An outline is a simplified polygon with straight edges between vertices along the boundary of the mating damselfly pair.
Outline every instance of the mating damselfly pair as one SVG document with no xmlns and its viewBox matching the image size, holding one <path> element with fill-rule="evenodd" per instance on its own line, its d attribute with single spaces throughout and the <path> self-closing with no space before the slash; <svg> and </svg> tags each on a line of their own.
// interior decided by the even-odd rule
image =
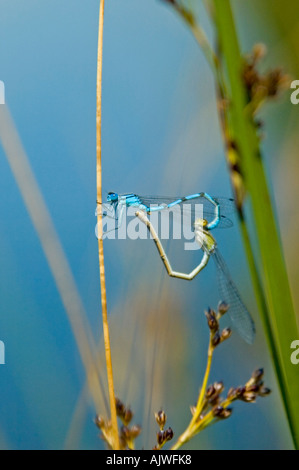
<svg viewBox="0 0 299 470">
<path fill-rule="evenodd" d="M 226 216 L 234 210 L 234 203 L 233 199 L 213 197 L 204 192 L 178 198 L 145 196 L 143 197 L 132 193 L 119 195 L 113 192 L 109 192 L 106 201 L 96 212 L 96 216 L 100 210 L 103 218 L 108 217 L 117 221 L 116 229 L 121 225 L 125 209 L 132 208 L 136 217 L 144 223 L 155 243 L 169 276 L 188 280 L 192 280 L 198 273 L 204 269 L 211 256 L 214 260 L 217 270 L 219 291 L 222 298 L 230 307 L 229 313 L 234 325 L 242 338 L 252 345 L 255 334 L 255 327 L 252 319 L 238 292 L 237 288 L 232 279 L 228 269 L 218 249 L 217 243 L 210 231 L 219 228 L 228 228 L 233 225 L 232 221 Z M 198 266 L 189 273 L 182 273 L 173 270 L 158 235 L 151 222 L 147 216 L 156 212 L 167 211 L 183 207 L 190 212 L 195 238 L 203 252 L 203 256 Z M 196 205 L 200 205 L 202 209 L 202 217 L 196 217 Z"/>
<path fill-rule="evenodd" d="M 228 218 L 226 214 L 232 213 L 234 209 L 234 203 L 233 199 L 212 197 L 206 193 L 203 192 L 179 198 L 161 196 L 157 197 L 151 196 L 140 196 L 132 193 L 120 195 L 109 191 L 106 202 L 102 204 L 103 208 L 98 208 L 101 212 L 103 216 L 114 219 L 117 223 L 115 227 L 116 231 L 121 226 L 126 208 L 137 209 L 142 210 L 148 214 L 169 211 L 180 212 L 182 208 L 188 215 L 191 215 L 191 222 L 194 225 L 197 206 L 203 209 L 202 215 L 208 222 L 208 229 L 221 228 L 227 228 L 233 225 L 232 221 Z"/>
</svg>

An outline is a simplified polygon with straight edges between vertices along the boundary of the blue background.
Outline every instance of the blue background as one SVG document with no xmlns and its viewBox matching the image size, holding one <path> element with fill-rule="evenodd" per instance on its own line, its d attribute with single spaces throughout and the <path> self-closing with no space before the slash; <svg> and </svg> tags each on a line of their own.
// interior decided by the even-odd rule
<svg viewBox="0 0 299 470">
<path fill-rule="evenodd" d="M 122 193 L 185 195 L 200 191 L 230 197 L 231 191 L 217 115 L 212 73 L 191 34 L 176 14 L 162 2 L 154 0 L 112 0 L 106 2 L 104 36 L 102 153 L 104 190 Z M 6 85 L 6 100 L 71 267 L 96 340 L 102 341 L 97 242 L 94 234 L 96 195 L 96 135 L 95 131 L 98 1 L 60 0 L 0 0 L 0 78 Z M 93 421 L 95 411 L 91 400 L 82 398 L 85 375 L 71 329 L 41 246 L 2 148 L 0 152 L 1 212 L 0 239 L 0 338 L 6 345 L 6 366 L 0 366 L 0 447 L 9 449 L 104 448 Z M 177 437 L 189 421 L 189 405 L 195 402 L 206 359 L 208 332 L 203 312 L 208 305 L 217 306 L 216 269 L 211 265 L 190 284 L 168 278 L 151 242 L 106 240 L 105 245 L 107 288 L 117 394 L 136 411 L 135 421 L 144 427 L 137 446 L 149 448 L 155 444 L 155 426 L 153 412 L 163 406 Z M 227 388 L 246 382 L 255 368 L 265 367 L 266 383 L 274 392 L 254 405 L 237 403 L 231 418 L 208 429 L 190 443 L 189 448 L 220 449 L 264 449 L 291 448 L 291 443 L 254 298 L 237 223 L 235 218 L 234 228 L 217 232 L 217 240 L 241 293 L 257 324 L 257 341 L 253 347 L 248 346 L 236 335 L 216 352 L 211 380 L 224 380 Z M 276 203 L 292 288 L 297 286 L 298 273 L 296 252 L 298 220 L 295 201 L 297 196 L 296 124 L 298 111 L 290 102 L 287 94 L 265 109 L 266 133 L 263 147 L 266 167 Z M 268 1 L 233 2 L 243 48 L 248 52 L 254 43 L 262 41 L 270 46 L 264 67 L 280 65 L 294 76 L 298 68 L 295 15 L 280 1 L 270 10 Z M 184 253 L 171 244 L 167 248 L 175 270 L 192 270 L 199 252 Z M 196 6 L 198 14 L 209 35 L 213 32 L 201 6 Z"/>
</svg>

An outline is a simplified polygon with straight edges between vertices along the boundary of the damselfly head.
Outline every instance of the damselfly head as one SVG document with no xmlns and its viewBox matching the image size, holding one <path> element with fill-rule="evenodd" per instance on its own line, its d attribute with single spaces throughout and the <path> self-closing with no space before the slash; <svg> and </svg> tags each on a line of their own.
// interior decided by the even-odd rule
<svg viewBox="0 0 299 470">
<path fill-rule="evenodd" d="M 197 219 L 196 219 L 194 223 L 194 227 L 195 229 L 200 228 L 204 228 L 206 227 L 208 223 L 207 220 L 199 218 Z"/>
<path fill-rule="evenodd" d="M 118 194 L 113 192 L 109 192 L 107 196 L 107 202 L 117 202 L 119 197 L 118 198 Z"/>
</svg>

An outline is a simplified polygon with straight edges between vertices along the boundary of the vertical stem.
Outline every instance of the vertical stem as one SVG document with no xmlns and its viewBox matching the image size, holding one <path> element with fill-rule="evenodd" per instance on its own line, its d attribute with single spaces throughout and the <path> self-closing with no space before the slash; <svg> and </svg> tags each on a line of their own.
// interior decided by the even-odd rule
<svg viewBox="0 0 299 470">
<path fill-rule="evenodd" d="M 227 96 L 225 91 L 226 89 L 224 82 L 223 72 L 220 59 L 215 63 L 217 75 L 216 87 L 218 106 L 218 111 L 223 138 L 226 149 L 227 162 L 230 173 L 232 185 L 234 192 L 239 218 L 239 222 L 248 264 L 255 294 L 258 306 L 266 333 L 269 348 L 273 362 L 279 364 L 279 360 L 268 309 L 258 270 L 254 256 L 246 222 L 244 218 L 243 205 L 243 200 L 245 191 L 243 187 L 244 183 L 243 181 L 238 185 L 236 185 L 236 178 L 234 178 L 234 173 L 240 174 L 233 168 L 233 164 L 236 163 L 235 155 L 236 151 L 231 148 L 231 142 L 234 140 L 231 127 L 229 123 L 229 107 L 224 105 Z M 283 384 L 282 372 L 278 366 L 276 371 L 278 376 L 278 382 Z M 240 159 L 240 155 L 238 155 L 238 163 Z M 220 50 L 217 55 L 220 56 Z"/>
<path fill-rule="evenodd" d="M 204 407 L 204 401 L 208 382 L 211 370 L 214 348 L 212 344 L 212 337 L 210 333 L 210 338 L 208 350 L 208 355 L 206 368 L 203 381 L 199 395 L 195 411 L 191 420 L 188 426 L 184 432 L 180 435 L 176 443 L 172 446 L 171 450 L 176 450 L 180 448 L 184 444 L 187 442 L 198 432 L 201 425 L 201 421 L 199 422 L 200 415 Z"/>
<path fill-rule="evenodd" d="M 212 361 L 214 348 L 212 344 L 212 338 L 210 335 L 210 339 L 208 351 L 208 356 L 205 374 L 199 396 L 195 412 L 191 421 L 191 425 L 196 422 L 200 415 L 202 411 L 203 406 L 208 382 L 211 370 Z"/>
<path fill-rule="evenodd" d="M 299 382 L 298 373 L 290 360 L 290 346 L 293 338 L 298 336 L 298 328 L 290 291 L 286 269 L 282 251 L 272 203 L 269 192 L 260 152 L 258 139 L 251 115 L 246 112 L 246 95 L 241 76 L 243 62 L 234 21 L 229 0 L 213 0 L 217 30 L 223 56 L 228 87 L 229 111 L 231 119 L 230 123 L 233 129 L 237 148 L 241 158 L 240 163 L 243 176 L 250 200 L 254 221 L 254 228 L 258 245 L 261 274 L 260 279 L 262 283 L 265 298 L 269 315 L 264 323 L 272 326 L 273 337 L 269 338 L 269 329 L 264 330 L 273 349 L 272 354 L 282 397 L 295 447 L 299 449 Z"/>
<path fill-rule="evenodd" d="M 103 229 L 102 214 L 98 210 L 98 246 L 99 256 L 100 278 L 103 328 L 107 375 L 109 394 L 112 429 L 114 445 L 114 450 L 119 450 L 120 446 L 119 442 L 117 418 L 113 376 L 109 330 L 107 308 L 107 302 L 105 276 L 104 258 L 104 254 L 102 234 Z M 104 14 L 104 0 L 100 0 L 99 25 L 98 50 L 97 75 L 97 100 L 96 123 L 97 151 L 97 200 L 100 205 L 102 202 L 102 173 L 101 150 L 101 121 L 102 99 L 102 74 L 103 52 L 103 36 Z"/>
</svg>

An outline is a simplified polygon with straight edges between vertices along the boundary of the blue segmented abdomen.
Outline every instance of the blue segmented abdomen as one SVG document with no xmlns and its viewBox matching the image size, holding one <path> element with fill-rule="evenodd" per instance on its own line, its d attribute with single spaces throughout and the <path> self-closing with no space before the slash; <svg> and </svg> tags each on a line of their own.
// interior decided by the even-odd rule
<svg viewBox="0 0 299 470">
<path fill-rule="evenodd" d="M 227 228 L 233 225 L 232 221 L 223 214 L 231 212 L 234 205 L 233 199 L 225 198 L 211 197 L 208 193 L 204 192 L 196 193 L 178 198 L 163 197 L 161 196 L 140 196 L 134 193 L 131 193 L 119 195 L 116 193 L 112 192 L 108 194 L 107 201 L 113 205 L 115 209 L 120 206 L 133 207 L 138 208 L 144 211 L 148 214 L 173 208 L 179 206 L 185 202 L 189 204 L 196 204 L 197 199 L 199 203 L 204 205 L 204 217 L 208 222 L 206 229 L 210 230 L 217 227 L 222 228 Z"/>
</svg>

